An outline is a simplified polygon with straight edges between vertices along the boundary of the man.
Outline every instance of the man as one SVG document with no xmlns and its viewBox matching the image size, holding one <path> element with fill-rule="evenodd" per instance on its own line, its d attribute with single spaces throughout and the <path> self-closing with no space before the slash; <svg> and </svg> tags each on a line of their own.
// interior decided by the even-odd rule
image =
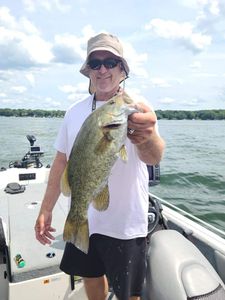
<svg viewBox="0 0 225 300">
<path fill-rule="evenodd" d="M 164 142 L 158 134 L 156 126 L 157 119 L 153 110 L 145 103 L 138 102 L 136 105 L 141 112 L 132 114 L 128 121 L 128 137 L 126 144 L 129 162 L 125 163 L 118 159 L 113 167 L 109 180 L 110 204 L 106 211 L 98 212 L 90 203 L 88 211 L 88 218 L 90 237 L 90 245 L 88 254 L 83 253 L 72 244 L 67 242 L 60 267 L 65 272 L 72 275 L 78 275 L 83 277 L 86 291 L 89 300 L 107 300 L 108 288 L 108 279 L 116 295 L 119 300 L 136 300 L 140 299 L 145 273 L 145 261 L 148 203 L 148 176 L 146 164 L 155 165 L 161 160 L 164 148 Z M 75 137 L 85 119 L 93 110 L 118 93 L 122 93 L 120 83 L 126 79 L 129 73 L 129 68 L 127 62 L 123 56 L 123 50 L 120 41 L 112 35 L 102 33 L 88 40 L 87 57 L 80 71 L 84 75 L 90 79 L 89 89 L 91 96 L 73 105 L 67 112 L 57 138 L 55 145 L 57 153 L 51 169 L 47 188 L 35 227 L 36 237 L 42 244 L 50 243 L 54 238 L 52 234 L 55 230 L 51 227 L 52 211 L 60 193 L 60 179 L 64 170 L 72 148 Z"/>
</svg>

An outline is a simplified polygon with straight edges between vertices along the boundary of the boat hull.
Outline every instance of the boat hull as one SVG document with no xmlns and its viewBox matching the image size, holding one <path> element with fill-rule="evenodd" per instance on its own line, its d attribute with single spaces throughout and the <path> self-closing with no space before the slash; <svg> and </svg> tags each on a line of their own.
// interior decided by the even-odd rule
<svg viewBox="0 0 225 300">
<path fill-rule="evenodd" d="M 81 279 L 75 280 L 75 290 L 72 289 L 71 278 L 67 275 L 60 271 L 59 266 L 63 252 L 64 244 L 62 237 L 64 224 L 69 208 L 69 200 L 65 197 L 61 195 L 54 209 L 53 227 L 56 227 L 56 240 L 49 246 L 43 246 L 35 239 L 34 232 L 34 225 L 48 181 L 49 169 L 43 167 L 39 169 L 19 169 L 13 168 L 0 172 L 0 213 L 2 228 L 0 231 L 1 238 L 0 245 L 4 239 L 5 244 L 0 249 L 0 300 L 17 300 L 19 294 L 21 299 L 26 300 L 31 299 L 35 300 L 44 299 L 48 300 L 63 299 L 77 299 L 81 300 L 86 299 L 83 283 Z M 191 218 L 164 200 L 152 195 L 151 196 L 161 202 L 163 218 L 170 229 L 177 232 L 183 236 L 204 256 L 219 276 L 223 285 L 225 281 L 225 237 L 222 232 L 218 232 L 209 226 L 208 229 L 196 219 Z M 25 187 L 24 191 L 16 194 L 5 193 L 5 188 L 8 183 L 16 183 Z M 20 269 L 15 262 L 15 256 L 20 253 L 25 262 L 25 266 Z M 149 283 L 147 281 L 145 294 L 141 300 L 151 300 L 149 293 Z M 112 294 L 110 293 L 109 298 L 114 299 Z M 164 298 L 154 298 L 154 300 L 160 300 Z M 154 227 L 154 231 L 158 229 Z"/>
</svg>

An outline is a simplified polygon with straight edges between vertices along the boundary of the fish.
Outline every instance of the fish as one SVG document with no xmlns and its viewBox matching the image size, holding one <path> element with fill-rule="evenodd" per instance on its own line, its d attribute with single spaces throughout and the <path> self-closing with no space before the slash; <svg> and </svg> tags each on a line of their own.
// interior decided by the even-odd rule
<svg viewBox="0 0 225 300">
<path fill-rule="evenodd" d="M 103 211 L 108 208 L 110 199 L 108 184 L 108 179 L 112 168 L 119 156 L 125 163 L 128 159 L 125 145 L 125 141 L 127 136 L 127 124 L 128 116 L 133 113 L 139 111 L 135 108 L 134 101 L 124 92 L 116 95 L 94 111 L 87 117 L 80 129 L 76 137 L 65 169 L 61 178 L 61 191 L 66 196 L 71 196 L 71 202 L 70 209 L 65 222 L 63 236 L 64 241 L 70 242 L 83 252 L 88 254 L 89 244 L 89 232 L 87 212 L 91 202 L 93 207 L 99 211 Z"/>
</svg>

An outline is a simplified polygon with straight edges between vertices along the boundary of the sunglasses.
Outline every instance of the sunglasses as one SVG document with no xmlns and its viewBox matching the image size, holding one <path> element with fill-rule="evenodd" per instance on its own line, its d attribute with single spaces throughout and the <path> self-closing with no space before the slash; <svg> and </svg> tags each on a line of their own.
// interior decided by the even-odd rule
<svg viewBox="0 0 225 300">
<path fill-rule="evenodd" d="M 106 69 L 111 69 L 116 67 L 121 61 L 117 59 L 111 58 L 107 58 L 103 60 L 97 59 L 93 59 L 88 62 L 88 66 L 93 70 L 99 70 L 103 64 Z"/>
</svg>

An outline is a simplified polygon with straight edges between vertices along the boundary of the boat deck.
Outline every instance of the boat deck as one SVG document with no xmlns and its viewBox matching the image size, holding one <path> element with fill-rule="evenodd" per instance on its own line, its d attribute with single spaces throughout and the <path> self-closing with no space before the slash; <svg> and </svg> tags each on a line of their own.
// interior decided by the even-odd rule
<svg viewBox="0 0 225 300">
<path fill-rule="evenodd" d="M 69 199 L 61 195 L 54 208 L 53 215 L 52 226 L 57 230 L 54 234 L 55 238 L 51 245 L 43 245 L 36 240 L 35 236 L 34 227 L 40 208 L 47 184 L 46 178 L 48 177 L 42 169 L 30 170 L 29 169 L 15 170 L 10 169 L 1 173 L 2 180 L 0 186 L 0 217 L 3 221 L 3 225 L 6 237 L 6 243 L 8 247 L 8 259 L 6 265 L 0 264 L 1 275 L 3 279 L 4 273 L 7 272 L 7 277 L 4 281 L 0 279 L 0 298 L 4 300 L 17 300 L 19 294 L 23 300 L 31 299 L 31 295 L 33 300 L 44 299 L 71 299 L 87 300 L 87 298 L 82 280 L 75 281 L 75 290 L 71 290 L 71 284 L 70 277 L 62 272 L 59 268 L 59 265 L 62 257 L 65 244 L 63 240 L 63 231 L 64 225 L 69 209 Z M 11 182 L 15 182 L 25 186 L 25 191 L 21 193 L 11 194 L 5 192 L 6 185 Z M 19 180 L 19 175 L 24 174 L 33 174 L 35 172 L 35 180 Z M 20 269 L 16 263 L 15 258 L 19 253 L 25 262 L 25 266 Z M 115 300 L 115 296 L 109 294 L 109 299 Z"/>
<path fill-rule="evenodd" d="M 10 260 L 12 281 L 17 282 L 50 274 L 53 273 L 59 272 L 58 266 L 61 259 L 64 247 L 64 244 L 62 236 L 63 228 L 68 209 L 68 199 L 62 196 L 61 196 L 54 209 L 52 226 L 56 228 L 55 241 L 50 245 L 45 246 L 39 243 L 35 238 L 34 227 L 41 203 L 46 187 L 46 183 L 40 183 L 27 185 L 26 184 L 24 193 L 14 194 L 7 194 L 4 190 L 0 190 L 0 208 L 1 216 L 5 223 L 8 229 L 8 240 Z M 21 255 L 25 262 L 25 266 L 21 268 L 18 267 L 15 261 L 15 257 L 18 253 Z"/>
</svg>

